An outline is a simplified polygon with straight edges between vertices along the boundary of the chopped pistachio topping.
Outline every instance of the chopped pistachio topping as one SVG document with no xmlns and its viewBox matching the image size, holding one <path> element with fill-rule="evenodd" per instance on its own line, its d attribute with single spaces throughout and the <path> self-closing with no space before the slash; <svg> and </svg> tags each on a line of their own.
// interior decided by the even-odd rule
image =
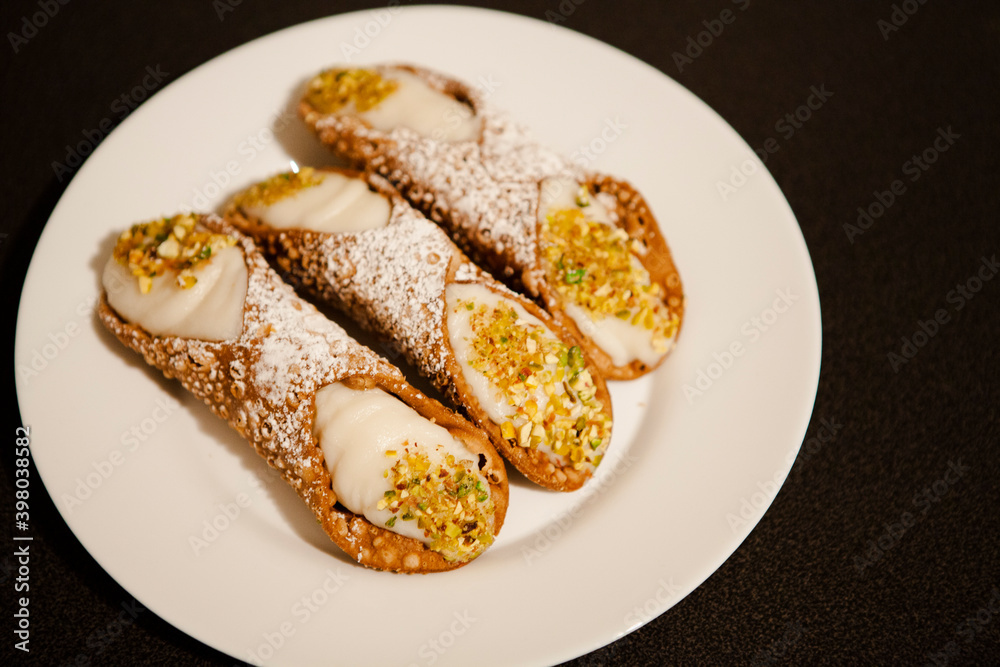
<svg viewBox="0 0 1000 667">
<path fill-rule="evenodd" d="M 323 179 L 310 167 L 303 167 L 297 172 L 287 172 L 275 175 L 250 187 L 236 196 L 233 201 L 233 205 L 244 208 L 269 206 L 302 190 L 321 183 Z"/>
<path fill-rule="evenodd" d="M 578 208 L 550 211 L 541 225 L 543 263 L 549 281 L 564 299 L 581 306 L 594 321 L 613 316 L 649 331 L 653 350 L 666 353 L 679 325 L 679 318 L 669 310 L 663 301 L 664 292 L 661 285 L 651 282 L 650 275 L 635 256 L 634 243 L 623 229 L 587 218 L 581 209 L 589 205 L 591 196 L 584 187 L 577 199 Z"/>
<path fill-rule="evenodd" d="M 138 280 L 141 294 L 149 293 L 153 284 L 153 278 L 171 271 L 177 273 L 177 285 L 183 289 L 192 288 L 198 281 L 193 274 L 194 268 L 201 263 L 209 261 L 214 254 L 227 247 L 235 245 L 237 238 L 196 228 L 197 217 L 188 213 L 149 222 L 136 224 L 121 234 L 113 252 L 114 259 L 120 264 L 126 266 Z"/>
<path fill-rule="evenodd" d="M 488 483 L 476 470 L 472 460 L 458 460 L 451 454 L 446 455 L 442 464 L 432 463 L 425 452 L 407 442 L 402 445 L 403 454 L 384 472 L 392 487 L 378 504 L 380 510 L 388 509 L 393 515 L 386 521 L 386 526 L 393 527 L 398 519 L 404 521 L 415 521 L 426 537 L 431 539 L 430 548 L 450 561 L 464 561 L 476 557 L 493 542 L 492 520 L 493 508 Z"/>
<path fill-rule="evenodd" d="M 502 303 L 495 307 L 459 301 L 455 308 L 473 308 L 470 318 L 472 336 L 468 363 L 489 380 L 512 409 L 511 417 L 500 424 L 502 437 L 519 446 L 551 452 L 561 465 L 568 465 L 578 470 L 599 465 L 610 438 L 611 421 L 601 400 L 596 397 L 596 387 L 579 346 L 568 346 L 544 327 L 520 320 L 514 308 Z"/>
<path fill-rule="evenodd" d="M 398 88 L 398 82 L 384 78 L 378 73 L 372 70 L 358 69 L 331 69 L 321 73 L 310 81 L 305 99 L 316 110 L 323 113 L 337 113 L 353 102 L 356 112 L 364 112 L 374 107 Z"/>
</svg>

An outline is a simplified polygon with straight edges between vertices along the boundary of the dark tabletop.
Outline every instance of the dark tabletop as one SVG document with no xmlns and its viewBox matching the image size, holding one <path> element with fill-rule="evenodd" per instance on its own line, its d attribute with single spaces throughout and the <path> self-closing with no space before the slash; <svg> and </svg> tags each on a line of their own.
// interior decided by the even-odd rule
<svg viewBox="0 0 1000 667">
<path fill-rule="evenodd" d="M 772 506 L 746 541 L 704 584 L 661 617 L 573 665 L 746 664 L 1000 664 L 1000 474 L 997 365 L 1000 283 L 996 275 L 1000 134 L 1000 4 L 968 0 L 882 0 L 873 2 L 552 0 L 496 3 L 503 9 L 554 22 L 619 47 L 679 81 L 724 117 L 765 160 L 800 223 L 817 275 L 823 319 L 822 369 L 814 412 L 802 452 Z M 71 177 L 55 166 L 87 131 L 106 134 L 129 110 L 111 105 L 156 63 L 169 81 L 253 38 L 311 19 L 380 3 L 240 0 L 156 3 L 19 0 L 2 3 L 3 121 L 0 256 L 3 261 L 3 310 L 12 330 L 24 275 L 38 236 Z M 15 545 L 8 533 L 0 561 L 4 606 L 2 654 L 30 664 L 233 664 L 232 660 L 181 633 L 139 605 L 84 550 L 47 497 L 32 495 L 31 654 L 14 651 Z M 8 442 L 0 459 L 4 531 L 14 527 L 15 428 L 21 424 L 14 395 L 12 354 L 6 355 L 4 415 Z M 824 102 L 811 113 L 797 112 L 819 90 Z"/>
</svg>

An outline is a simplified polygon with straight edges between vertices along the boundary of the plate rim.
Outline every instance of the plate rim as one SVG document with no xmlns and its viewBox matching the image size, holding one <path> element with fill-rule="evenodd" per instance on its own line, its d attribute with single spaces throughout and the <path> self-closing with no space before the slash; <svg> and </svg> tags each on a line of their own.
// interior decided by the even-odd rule
<svg viewBox="0 0 1000 667">
<path fill-rule="evenodd" d="M 231 49 L 194 68 L 176 79 L 152 96 L 116 128 L 78 170 L 62 195 L 40 235 L 22 286 L 16 324 L 17 338 L 16 349 L 20 350 L 25 344 L 21 335 L 25 297 L 34 286 L 29 285 L 32 274 L 36 269 L 37 259 L 54 227 L 48 223 L 64 215 L 62 208 L 69 205 L 75 187 L 80 187 L 81 176 L 98 163 L 95 159 L 117 133 L 120 138 L 130 128 L 139 124 L 144 113 L 154 104 L 154 100 L 167 98 L 169 90 L 178 88 L 181 82 L 199 72 L 204 76 L 207 68 L 229 59 L 237 58 L 241 52 L 248 52 L 265 40 L 279 39 L 282 35 L 293 33 L 307 26 L 371 14 L 382 10 L 368 9 L 315 19 L 274 31 Z M 820 305 L 818 288 L 807 244 L 790 205 L 781 193 L 770 174 L 765 169 L 764 173 L 777 190 L 779 198 L 785 205 L 797 236 L 795 240 L 809 267 L 810 286 L 813 291 L 809 296 L 814 296 L 817 318 L 814 323 L 816 338 L 813 353 L 814 368 L 810 369 L 810 376 L 816 381 L 808 383 L 812 386 L 808 410 L 803 413 L 801 418 L 802 424 L 794 429 L 801 434 L 781 479 L 780 487 L 785 481 L 794 461 L 794 455 L 802 444 L 801 440 L 806 434 L 817 398 L 822 359 L 822 311 Z M 718 562 L 705 566 L 705 574 L 681 596 L 667 604 L 649 619 L 632 627 L 623 629 L 609 640 L 597 640 L 585 652 L 593 651 L 638 629 L 664 612 L 710 577 L 742 544 L 773 502 L 776 493 L 760 511 L 732 550 L 718 557 Z M 581 33 L 561 28 L 605 49 L 611 49 L 669 82 L 699 104 L 741 142 L 745 143 L 735 130 L 711 107 L 678 82 L 646 63 L 618 48 Z M 433 5 L 419 5 L 405 8 L 406 12 L 433 11 L 447 14 L 471 12 L 484 15 L 501 14 L 524 22 L 545 23 L 537 19 L 509 12 L 480 8 Z M 155 605 L 149 606 L 146 600 L 137 596 L 140 601 L 166 621 L 202 643 L 224 652 L 228 652 L 200 635 L 193 632 L 160 613 Z M 53 496 L 53 503 L 67 525 L 77 538 L 84 543 L 64 509 Z M 563 650 L 561 659 L 567 659 L 584 654 L 573 649 Z M 106 564 L 95 557 L 98 563 L 107 574 L 120 583 Z M 21 382 L 18 378 L 18 403 L 22 394 Z M 39 474 L 44 484 L 45 474 L 39 469 Z M 15 360 L 23 356 L 18 354 Z"/>
</svg>

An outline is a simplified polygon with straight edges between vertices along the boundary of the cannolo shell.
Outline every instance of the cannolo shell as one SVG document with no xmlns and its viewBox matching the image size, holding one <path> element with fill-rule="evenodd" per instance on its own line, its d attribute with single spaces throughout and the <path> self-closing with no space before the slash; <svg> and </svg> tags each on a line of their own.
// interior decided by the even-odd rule
<svg viewBox="0 0 1000 667">
<path fill-rule="evenodd" d="M 638 259 L 650 274 L 651 281 L 664 287 L 664 301 L 682 324 L 685 305 L 681 278 L 657 222 L 641 194 L 627 182 L 608 175 L 585 171 L 533 141 L 525 130 L 486 105 L 476 90 L 458 81 L 429 70 L 408 65 L 392 65 L 417 76 L 436 89 L 468 104 L 484 122 L 479 142 L 440 143 L 405 130 L 386 133 L 373 128 L 356 116 L 323 114 L 302 99 L 298 112 L 326 147 L 357 168 L 382 175 L 395 185 L 410 203 L 449 231 L 456 243 L 477 262 L 514 289 L 536 299 L 566 327 L 574 332 L 600 374 L 608 379 L 623 380 L 636 378 L 658 367 L 666 355 L 651 365 L 638 360 L 619 366 L 588 337 L 562 309 L 555 287 L 548 283 L 539 249 L 540 226 L 537 213 L 541 181 L 550 176 L 566 176 L 588 185 L 594 194 L 603 193 L 614 199 L 613 222 L 648 249 Z"/>
<path fill-rule="evenodd" d="M 485 437 L 468 422 L 410 386 L 398 370 L 355 341 L 298 296 L 269 267 L 251 240 L 213 216 L 204 216 L 201 222 L 211 230 L 236 236 L 243 249 L 249 276 L 242 335 L 237 340 L 214 342 L 166 336 L 152 336 L 141 327 L 121 319 L 103 292 L 98 311 L 99 319 L 123 344 L 142 355 L 146 362 L 178 381 L 242 435 L 300 496 L 333 541 L 351 557 L 367 567 L 398 572 L 438 572 L 460 567 L 465 562 L 450 562 L 418 541 L 380 527 L 338 505 L 321 450 L 313 433 L 316 390 L 339 380 L 359 388 L 378 387 L 396 396 L 424 417 L 435 419 L 479 458 L 480 468 L 488 480 L 495 509 L 494 535 L 502 525 L 508 503 L 508 488 L 503 463 Z"/>
<path fill-rule="evenodd" d="M 543 451 L 522 447 L 507 440 L 472 393 L 449 342 L 444 291 L 449 283 L 474 283 L 520 304 L 569 346 L 580 343 L 571 330 L 529 299 L 511 291 L 473 264 L 437 225 L 412 208 L 389 183 L 377 175 L 366 175 L 369 187 L 389 198 L 393 207 L 388 228 L 371 232 L 332 234 L 299 229 L 274 229 L 234 205 L 229 207 L 226 218 L 252 236 L 295 286 L 350 315 L 365 328 L 386 339 L 487 433 L 495 447 L 525 476 L 548 489 L 567 491 L 578 489 L 590 476 L 589 471 L 554 465 Z M 596 395 L 611 417 L 611 401 L 607 386 L 599 374 L 594 374 Z M 340 169 L 329 169 L 349 177 L 362 176 L 357 172 Z"/>
</svg>

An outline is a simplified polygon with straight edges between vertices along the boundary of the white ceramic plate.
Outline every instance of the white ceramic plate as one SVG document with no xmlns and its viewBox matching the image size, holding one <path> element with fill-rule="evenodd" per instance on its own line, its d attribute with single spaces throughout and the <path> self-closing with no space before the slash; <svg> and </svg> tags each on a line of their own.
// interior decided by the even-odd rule
<svg viewBox="0 0 1000 667">
<path fill-rule="evenodd" d="M 21 412 L 32 431 L 32 452 L 46 488 L 79 540 L 108 572 L 143 604 L 188 634 L 239 659 L 276 664 L 527 665 L 562 662 L 613 641 L 668 609 L 707 578 L 737 548 L 770 503 L 791 466 L 809 422 L 819 374 L 821 327 L 814 273 L 796 221 L 775 183 L 761 168 L 724 201 L 716 186 L 753 152 L 714 112 L 671 79 L 605 44 L 539 21 L 484 10 L 432 7 L 395 8 L 337 16 L 290 28 L 224 54 L 164 88 L 110 135 L 77 174 L 44 230 L 26 280 L 18 321 L 15 356 Z M 548 144 L 634 182 L 647 196 L 673 249 L 688 295 L 687 316 L 678 349 L 657 372 L 639 381 L 612 385 L 616 425 L 611 454 L 586 490 L 568 496 L 546 492 L 514 479 L 507 523 L 493 548 L 471 566 L 437 576 L 400 576 L 364 570 L 349 561 L 330 543 L 298 500 L 227 425 L 104 333 L 93 315 L 100 268 L 119 229 L 185 207 L 214 208 L 237 190 L 284 167 L 330 160 L 289 111 L 301 83 L 314 72 L 347 57 L 353 62 L 408 61 L 439 69 L 481 86 L 495 104 L 513 111 Z"/>
</svg>

